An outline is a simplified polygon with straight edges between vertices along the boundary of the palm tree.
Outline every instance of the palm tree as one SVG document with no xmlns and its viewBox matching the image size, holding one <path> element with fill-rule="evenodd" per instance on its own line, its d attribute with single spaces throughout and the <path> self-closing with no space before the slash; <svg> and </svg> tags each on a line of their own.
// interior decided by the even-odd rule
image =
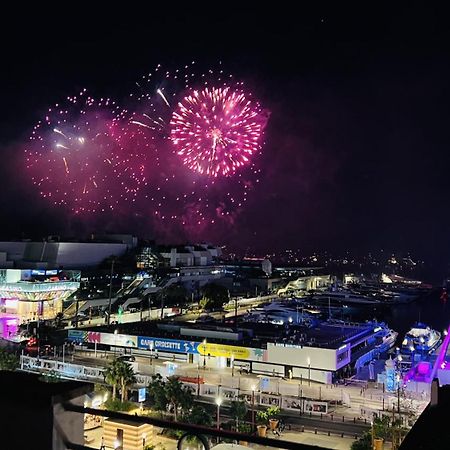
<svg viewBox="0 0 450 450">
<path fill-rule="evenodd" d="M 105 381 L 108 385 L 112 386 L 112 395 L 113 399 L 116 399 L 117 386 L 119 383 L 118 369 L 117 365 L 118 361 L 117 358 L 110 363 L 110 365 L 105 369 L 104 374 Z"/>
<path fill-rule="evenodd" d="M 113 399 L 116 399 L 117 393 L 117 388 L 119 385 L 121 392 L 121 402 L 125 401 L 127 398 L 127 387 L 131 385 L 136 382 L 135 374 L 133 368 L 126 362 L 122 360 L 114 359 L 110 364 L 104 371 L 105 379 L 106 383 L 112 386 L 112 393 Z"/>
<path fill-rule="evenodd" d="M 120 361 L 121 363 L 119 367 L 119 378 L 121 389 L 121 401 L 123 402 L 127 400 L 127 387 L 135 383 L 136 379 L 134 371 L 131 365 L 123 361 Z"/>
<path fill-rule="evenodd" d="M 177 421 L 178 408 L 181 407 L 181 409 L 185 411 L 191 409 L 193 402 L 193 398 L 191 389 L 185 386 L 179 381 L 178 377 L 169 377 L 165 385 L 165 389 L 166 395 L 168 402 L 172 405 L 174 413 L 174 420 Z"/>
</svg>

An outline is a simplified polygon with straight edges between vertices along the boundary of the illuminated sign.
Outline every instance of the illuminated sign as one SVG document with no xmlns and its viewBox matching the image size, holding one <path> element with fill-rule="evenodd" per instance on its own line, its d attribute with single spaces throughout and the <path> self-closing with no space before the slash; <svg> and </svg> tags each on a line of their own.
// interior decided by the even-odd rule
<svg viewBox="0 0 450 450">
<path fill-rule="evenodd" d="M 222 357 L 246 360 L 251 360 L 262 361 L 267 359 L 265 350 L 228 345 L 209 343 L 204 344 L 199 342 L 161 338 L 142 336 L 137 336 L 90 331 L 68 330 L 68 339 L 78 343 L 96 343 L 115 346 L 129 347 L 172 353 L 178 353 L 197 354 L 215 357 Z"/>
<path fill-rule="evenodd" d="M 78 343 L 83 343 L 87 341 L 87 332 L 78 330 L 69 330 L 68 333 L 68 340 Z"/>
<path fill-rule="evenodd" d="M 198 347 L 200 344 L 191 341 L 175 340 L 170 339 L 158 338 L 139 336 L 137 342 L 138 348 L 149 349 L 159 351 L 163 351 L 179 353 L 191 353 L 195 354 L 198 353 Z"/>
<path fill-rule="evenodd" d="M 42 276 L 46 274 L 46 271 L 44 270 L 31 270 L 31 275 L 38 275 Z"/>
<path fill-rule="evenodd" d="M 145 387 L 143 388 L 139 388 L 138 393 L 138 402 L 144 402 L 146 399 L 146 389 Z"/>
</svg>

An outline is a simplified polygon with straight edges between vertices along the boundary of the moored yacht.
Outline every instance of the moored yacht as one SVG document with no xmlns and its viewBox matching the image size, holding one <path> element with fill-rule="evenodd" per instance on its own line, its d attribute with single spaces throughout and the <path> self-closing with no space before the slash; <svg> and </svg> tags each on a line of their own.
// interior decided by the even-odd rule
<svg viewBox="0 0 450 450">
<path fill-rule="evenodd" d="M 402 352 L 407 353 L 420 352 L 424 352 L 429 353 L 435 349 L 440 342 L 441 338 L 441 333 L 437 331 L 432 329 L 424 323 L 417 322 L 410 331 L 406 334 L 404 339 L 402 343 Z"/>
</svg>

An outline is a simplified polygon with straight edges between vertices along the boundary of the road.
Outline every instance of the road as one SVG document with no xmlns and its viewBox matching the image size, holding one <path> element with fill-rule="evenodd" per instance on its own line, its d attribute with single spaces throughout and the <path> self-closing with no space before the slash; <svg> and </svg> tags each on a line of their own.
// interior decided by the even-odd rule
<svg viewBox="0 0 450 450">
<path fill-rule="evenodd" d="M 347 395 L 351 404 L 336 406 L 330 411 L 334 414 L 334 422 L 343 417 L 353 425 L 353 421 L 363 417 L 369 420 L 373 411 L 379 411 L 383 409 L 383 396 L 386 409 L 390 405 L 396 404 L 397 396 L 390 394 L 383 394 L 381 390 L 373 388 L 363 388 L 359 385 L 339 386 L 326 386 L 311 382 L 300 384 L 298 380 L 285 380 L 277 378 L 270 378 L 270 386 L 267 391 L 286 396 L 300 396 L 312 399 L 339 402 Z M 244 375 L 232 374 L 230 369 L 204 369 L 188 363 L 177 361 L 176 375 L 195 378 L 199 376 L 204 379 L 206 384 L 226 388 L 234 388 L 243 392 L 251 390 L 252 385 L 259 386 L 260 377 L 253 374 Z M 114 356 L 113 352 L 97 352 L 97 359 L 92 351 L 78 353 L 74 357 L 74 362 L 86 366 L 105 367 Z M 167 362 L 161 358 L 150 362 L 149 357 L 136 356 L 139 373 L 148 376 L 158 373 L 165 374 L 167 370 Z M 306 420 L 309 426 L 324 427 L 324 420 L 310 419 L 303 417 L 302 420 Z M 330 422 L 330 430 L 343 427 Z M 353 429 L 350 425 L 350 433 L 356 432 L 358 428 Z M 346 424 L 345 432 L 349 430 Z M 295 411 L 292 416 L 296 416 Z"/>
</svg>

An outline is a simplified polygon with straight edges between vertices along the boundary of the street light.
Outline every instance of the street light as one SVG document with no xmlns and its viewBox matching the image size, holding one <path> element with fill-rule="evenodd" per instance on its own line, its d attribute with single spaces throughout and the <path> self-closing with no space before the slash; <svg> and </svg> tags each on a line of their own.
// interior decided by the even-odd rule
<svg viewBox="0 0 450 450">
<path fill-rule="evenodd" d="M 149 341 L 149 345 L 150 357 L 150 365 L 152 365 L 152 361 L 153 357 L 152 359 L 153 353 L 154 343 L 153 341 Z"/>
<path fill-rule="evenodd" d="M 310 387 L 311 383 L 311 364 L 310 357 L 307 358 L 308 366 L 308 384 Z"/>
<path fill-rule="evenodd" d="M 110 277 L 109 292 L 108 311 L 108 319 L 107 324 L 110 325 L 111 314 L 111 310 L 112 292 L 112 282 L 114 270 L 114 261 L 115 263 L 114 255 L 111 260 L 111 268 Z"/>
<path fill-rule="evenodd" d="M 255 392 L 256 386 L 254 385 L 251 386 L 252 394 L 252 401 L 251 399 L 252 407 L 252 430 L 254 430 L 255 426 Z"/>
<path fill-rule="evenodd" d="M 203 354 L 204 352 L 203 357 L 204 355 L 203 362 L 203 368 L 206 369 L 206 346 L 207 342 L 206 338 L 205 338 L 202 343 L 203 345 Z"/>
<path fill-rule="evenodd" d="M 114 332 L 114 357 L 116 356 L 116 352 L 117 340 L 118 329 L 115 329 Z"/>
<path fill-rule="evenodd" d="M 217 428 L 219 431 L 220 427 L 220 407 L 222 403 L 222 399 L 221 397 L 217 397 L 216 399 L 217 409 Z"/>
<path fill-rule="evenodd" d="M 398 408 L 399 420 L 400 418 L 400 384 L 401 378 L 399 374 L 398 373 L 396 377 L 397 383 L 397 389 L 398 405 L 397 404 Z"/>
<path fill-rule="evenodd" d="M 371 448 L 374 449 L 374 423 L 372 419 L 371 424 Z"/>
</svg>

